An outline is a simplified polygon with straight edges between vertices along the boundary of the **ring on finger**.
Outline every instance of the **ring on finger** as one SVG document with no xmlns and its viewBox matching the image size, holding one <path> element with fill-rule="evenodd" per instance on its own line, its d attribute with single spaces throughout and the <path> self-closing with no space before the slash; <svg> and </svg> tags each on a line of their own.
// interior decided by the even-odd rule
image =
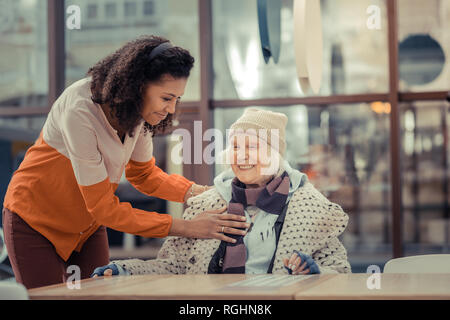
<svg viewBox="0 0 450 320">
<path fill-rule="evenodd" d="M 221 232 L 224 233 L 224 226 L 222 226 Z"/>
</svg>

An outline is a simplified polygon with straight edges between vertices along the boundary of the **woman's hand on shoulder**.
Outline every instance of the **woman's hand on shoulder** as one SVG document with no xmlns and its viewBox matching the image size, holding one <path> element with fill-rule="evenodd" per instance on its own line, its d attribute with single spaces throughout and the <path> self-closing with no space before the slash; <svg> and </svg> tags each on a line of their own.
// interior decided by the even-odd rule
<svg viewBox="0 0 450 320">
<path fill-rule="evenodd" d="M 191 197 L 197 196 L 198 195 L 212 188 L 213 188 L 213 186 L 199 185 L 194 183 L 188 190 L 185 195 L 184 199 L 184 203 L 185 202 Z"/>
<path fill-rule="evenodd" d="M 215 239 L 222 240 L 227 242 L 234 243 L 236 240 L 224 234 L 238 235 L 242 236 L 246 234 L 246 230 L 250 225 L 245 222 L 246 218 L 242 216 L 233 214 L 224 213 L 227 207 L 222 207 L 221 209 L 204 211 L 198 214 L 191 220 L 184 220 L 174 219 L 170 235 L 181 236 L 190 238 L 209 239 Z"/>
</svg>

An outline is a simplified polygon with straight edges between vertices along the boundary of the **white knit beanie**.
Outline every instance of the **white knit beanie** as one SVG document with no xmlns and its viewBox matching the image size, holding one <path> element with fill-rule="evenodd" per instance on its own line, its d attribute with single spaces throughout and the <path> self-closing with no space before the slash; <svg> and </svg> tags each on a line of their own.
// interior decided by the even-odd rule
<svg viewBox="0 0 450 320">
<path fill-rule="evenodd" d="M 278 139 L 278 151 L 283 158 L 284 156 L 286 148 L 285 133 L 288 119 L 286 115 L 281 113 L 258 109 L 256 108 L 249 108 L 245 110 L 243 115 L 234 123 L 230 126 L 230 138 L 235 134 L 239 132 L 245 132 L 249 129 L 257 130 L 256 132 L 260 138 L 264 138 L 269 146 L 274 147 L 272 142 L 276 139 Z M 258 134 L 260 129 L 266 129 L 267 134 L 261 136 Z M 273 129 L 277 130 L 277 131 L 271 130 Z M 275 135 L 278 132 L 278 136 Z"/>
</svg>

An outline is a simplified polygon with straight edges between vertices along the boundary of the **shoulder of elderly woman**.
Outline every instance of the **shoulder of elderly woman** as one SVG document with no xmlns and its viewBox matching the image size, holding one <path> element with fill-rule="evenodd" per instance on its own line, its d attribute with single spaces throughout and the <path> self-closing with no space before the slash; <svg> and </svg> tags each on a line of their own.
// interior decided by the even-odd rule
<svg viewBox="0 0 450 320">
<path fill-rule="evenodd" d="M 300 208 L 311 207 L 311 210 L 305 210 L 304 214 L 308 214 L 328 215 L 326 216 L 339 219 L 348 220 L 348 216 L 339 205 L 330 201 L 321 193 L 316 189 L 312 183 L 307 182 L 295 191 L 290 201 L 289 211 L 293 210 L 293 213 L 297 213 L 296 210 Z M 212 210 L 219 209 L 227 205 L 227 204 L 215 187 L 208 190 L 196 196 L 189 198 L 187 202 L 187 208 L 184 213 L 183 218 L 186 219 L 192 219 L 195 215 L 207 210 Z"/>
<path fill-rule="evenodd" d="M 184 212 L 183 219 L 191 220 L 195 215 L 208 210 L 212 210 L 219 209 L 227 205 L 225 201 L 221 196 L 215 187 L 214 187 L 196 196 L 192 197 L 187 200 L 187 208 Z"/>
<path fill-rule="evenodd" d="M 319 191 L 315 188 L 313 184 L 308 181 L 301 187 L 296 190 L 293 195 L 291 201 L 291 205 L 296 206 L 309 206 L 316 207 L 318 210 L 313 209 L 306 211 L 310 213 L 325 214 L 330 215 L 336 218 L 348 219 L 348 215 L 344 212 L 340 205 L 332 202 L 328 199 Z"/>
</svg>

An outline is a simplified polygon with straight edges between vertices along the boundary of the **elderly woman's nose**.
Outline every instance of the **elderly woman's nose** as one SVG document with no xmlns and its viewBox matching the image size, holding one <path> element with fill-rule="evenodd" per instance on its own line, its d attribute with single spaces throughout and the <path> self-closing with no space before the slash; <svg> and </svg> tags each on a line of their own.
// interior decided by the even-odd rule
<svg viewBox="0 0 450 320">
<path fill-rule="evenodd" d="M 240 149 L 239 149 L 237 153 L 238 155 L 238 157 L 246 159 L 248 158 L 248 149 L 246 148 L 242 148 Z"/>
<path fill-rule="evenodd" d="M 237 159 L 240 160 L 247 160 L 249 156 L 248 150 L 244 149 L 239 149 L 237 152 Z"/>
</svg>

